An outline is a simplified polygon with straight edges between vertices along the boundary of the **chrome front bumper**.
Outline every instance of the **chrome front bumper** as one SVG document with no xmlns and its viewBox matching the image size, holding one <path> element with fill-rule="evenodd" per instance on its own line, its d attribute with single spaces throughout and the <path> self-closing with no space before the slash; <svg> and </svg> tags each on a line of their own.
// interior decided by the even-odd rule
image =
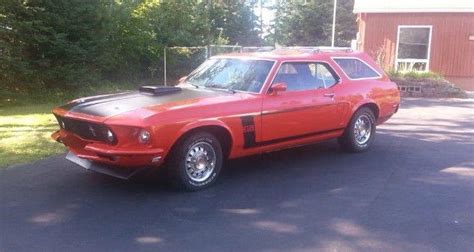
<svg viewBox="0 0 474 252">
<path fill-rule="evenodd" d="M 66 157 L 66 159 L 88 170 L 118 178 L 122 179 L 127 180 L 139 172 L 147 169 L 147 167 L 141 168 L 136 168 L 116 167 L 104 165 L 90 161 L 86 159 L 80 158 L 75 154 L 71 152 L 69 152 Z"/>
</svg>

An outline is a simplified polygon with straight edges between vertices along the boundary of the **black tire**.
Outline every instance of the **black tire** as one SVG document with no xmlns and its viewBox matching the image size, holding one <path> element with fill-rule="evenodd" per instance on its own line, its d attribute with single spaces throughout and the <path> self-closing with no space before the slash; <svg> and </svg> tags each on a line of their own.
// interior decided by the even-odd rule
<svg viewBox="0 0 474 252">
<path fill-rule="evenodd" d="M 345 151 L 354 153 L 366 151 L 371 145 L 375 138 L 376 126 L 375 124 L 376 120 L 374 114 L 372 110 L 366 107 L 362 107 L 354 113 L 354 114 L 346 128 L 343 135 L 338 138 L 338 142 Z M 367 140 L 362 143 L 358 142 L 356 139 L 355 131 L 356 123 L 361 118 L 364 120 L 368 118 L 368 120 L 370 123 L 370 134 Z"/>
<path fill-rule="evenodd" d="M 222 168 L 223 160 L 222 148 L 220 143 L 214 135 L 206 132 L 197 132 L 191 134 L 181 141 L 173 148 L 169 161 L 167 164 L 172 180 L 174 186 L 181 190 L 194 191 L 200 190 L 208 187 L 216 181 Z M 208 148 L 212 147 L 215 155 L 215 164 L 211 172 L 209 173 L 208 178 L 202 181 L 197 181 L 191 176 L 189 168 L 187 172 L 187 159 L 192 147 L 198 145 L 204 145 Z"/>
</svg>

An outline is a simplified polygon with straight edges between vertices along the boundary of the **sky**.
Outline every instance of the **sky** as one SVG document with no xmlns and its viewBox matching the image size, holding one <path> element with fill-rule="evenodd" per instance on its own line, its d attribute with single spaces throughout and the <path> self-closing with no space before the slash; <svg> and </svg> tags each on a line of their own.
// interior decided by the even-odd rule
<svg viewBox="0 0 474 252">
<path fill-rule="evenodd" d="M 263 26 L 263 34 L 264 36 L 268 34 L 269 34 L 270 25 L 271 25 L 273 20 L 275 16 L 275 10 L 271 8 L 276 5 L 276 0 L 260 0 L 264 2 L 262 2 L 262 7 L 264 8 L 261 8 L 260 4 L 257 4 L 254 9 L 255 14 L 260 18 L 261 15 Z"/>
</svg>

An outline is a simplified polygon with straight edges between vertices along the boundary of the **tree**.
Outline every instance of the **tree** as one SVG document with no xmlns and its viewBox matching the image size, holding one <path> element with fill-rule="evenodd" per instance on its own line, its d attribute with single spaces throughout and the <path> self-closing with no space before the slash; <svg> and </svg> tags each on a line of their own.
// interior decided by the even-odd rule
<svg viewBox="0 0 474 252">
<path fill-rule="evenodd" d="M 289 46 L 326 46 L 331 44 L 331 35 L 333 7 L 333 0 L 309 0 L 305 1 L 281 1 L 277 7 L 275 22 L 273 26 L 274 32 L 273 36 L 277 43 Z M 341 46 L 346 46 L 350 45 L 350 40 L 355 38 L 356 29 L 355 16 L 352 12 L 353 0 L 340 0 L 338 4 L 336 22 L 336 45 Z"/>
<path fill-rule="evenodd" d="M 351 46 L 351 40 L 356 39 L 358 29 L 356 20 L 356 16 L 353 12 L 354 0 L 338 0 L 337 6 L 336 23 L 335 45 L 340 46 Z"/>
<path fill-rule="evenodd" d="M 261 39 L 259 36 L 260 32 L 257 27 L 259 27 L 258 18 L 253 11 L 253 6 L 255 3 L 251 2 L 231 0 L 223 0 L 219 1 L 215 1 L 212 7 L 210 19 L 211 28 L 214 33 L 214 37 L 218 36 L 220 31 L 218 30 L 222 29 L 222 35 L 227 38 L 230 44 L 248 46 L 255 46 L 261 44 Z"/>
<path fill-rule="evenodd" d="M 24 89 L 72 86 L 95 83 L 102 79 L 115 80 L 132 80 L 155 77 L 154 73 L 160 72 L 163 60 L 163 47 L 168 46 L 202 46 L 215 43 L 227 43 L 243 45 L 254 45 L 259 43 L 257 19 L 252 10 L 252 1 L 216 0 L 119 0 L 31 0 L 27 1 L 13 0 L 2 0 L 0 7 L 0 81 L 7 84 L 10 89 Z"/>
<path fill-rule="evenodd" d="M 2 74 L 5 78 L 37 85 L 53 85 L 58 82 L 71 83 L 77 83 L 97 75 L 99 71 L 97 59 L 101 52 L 105 38 L 103 30 L 105 19 L 103 15 L 103 2 L 92 0 L 87 1 L 71 0 L 35 0 L 26 2 L 7 0 L 4 6 L 4 18 L 2 34 L 2 44 L 4 43 L 6 58 L 2 62 Z"/>
</svg>

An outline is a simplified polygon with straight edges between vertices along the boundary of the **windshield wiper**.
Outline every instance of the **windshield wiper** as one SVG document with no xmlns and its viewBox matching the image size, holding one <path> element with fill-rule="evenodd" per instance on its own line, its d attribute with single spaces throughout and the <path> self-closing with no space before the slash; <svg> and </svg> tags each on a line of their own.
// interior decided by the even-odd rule
<svg viewBox="0 0 474 252">
<path fill-rule="evenodd" d="M 204 87 L 212 89 L 220 90 L 229 92 L 233 94 L 237 92 L 231 88 L 233 87 L 231 87 L 231 86 L 227 88 L 228 87 L 222 87 L 221 85 L 214 83 L 209 83 L 211 84 L 204 85 Z"/>
<path fill-rule="evenodd" d="M 200 86 L 199 85 L 188 82 L 187 83 L 195 87 L 196 88 L 200 88 Z"/>
<path fill-rule="evenodd" d="M 232 88 L 232 87 L 228 88 L 226 90 L 233 94 L 237 92 L 233 89 Z"/>
<path fill-rule="evenodd" d="M 235 92 L 236 94 L 236 92 L 233 87 L 239 84 L 238 82 L 235 82 L 233 83 L 229 85 L 228 85 L 226 89 L 230 92 L 234 94 Z"/>
<path fill-rule="evenodd" d="M 209 88 L 221 88 L 221 85 L 215 83 L 211 83 L 209 84 L 205 84 L 204 87 Z"/>
</svg>

